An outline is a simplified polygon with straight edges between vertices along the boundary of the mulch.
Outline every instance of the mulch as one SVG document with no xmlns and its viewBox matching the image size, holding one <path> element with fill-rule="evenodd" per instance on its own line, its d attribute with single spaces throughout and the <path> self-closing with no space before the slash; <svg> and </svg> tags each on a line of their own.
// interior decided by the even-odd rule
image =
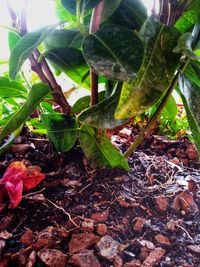
<svg viewBox="0 0 200 267">
<path fill-rule="evenodd" d="M 130 173 L 118 169 L 110 170 L 105 168 L 98 170 L 90 169 L 79 147 L 74 149 L 68 153 L 54 153 L 50 143 L 43 137 L 32 134 L 25 131 L 23 136 L 18 137 L 10 150 L 0 157 L 0 177 L 2 177 L 7 167 L 12 161 L 23 160 L 26 165 L 38 165 L 46 175 L 45 180 L 32 190 L 23 193 L 23 199 L 18 208 L 9 211 L 6 204 L 0 206 L 0 267 L 13 266 L 22 266 L 31 267 L 40 266 L 63 267 L 67 266 L 96 267 L 105 267 L 112 266 L 117 267 L 162 266 L 180 266 L 185 267 L 200 266 L 200 189 L 200 167 L 194 145 L 185 138 L 177 140 L 170 140 L 165 137 L 152 134 L 146 137 L 145 141 L 129 159 Z M 114 144 L 119 150 L 124 151 L 132 143 L 135 137 L 134 129 L 127 127 L 111 137 Z"/>
</svg>

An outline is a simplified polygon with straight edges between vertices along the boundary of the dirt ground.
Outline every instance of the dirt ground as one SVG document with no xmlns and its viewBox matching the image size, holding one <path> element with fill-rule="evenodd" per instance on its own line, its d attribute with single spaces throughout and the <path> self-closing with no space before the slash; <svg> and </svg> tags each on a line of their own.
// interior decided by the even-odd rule
<svg viewBox="0 0 200 267">
<path fill-rule="evenodd" d="M 0 178 L 11 161 L 22 160 L 27 165 L 39 165 L 47 177 L 33 190 L 23 193 L 23 199 L 18 208 L 13 210 L 7 208 L 6 203 L 0 206 L 0 267 L 13 266 L 40 267 L 44 266 L 59 267 L 71 266 L 92 267 L 119 267 L 160 266 L 164 267 L 179 266 L 185 267 L 200 266 L 200 190 L 200 165 L 197 161 L 197 153 L 193 145 L 185 137 L 178 140 L 169 140 L 165 137 L 153 135 L 148 136 L 145 141 L 129 159 L 129 164 L 131 168 L 129 173 L 118 169 L 112 170 L 105 169 L 97 170 L 90 169 L 79 148 L 74 149 L 69 153 L 55 154 L 47 139 L 27 133 L 22 136 L 18 137 L 11 149 L 0 157 Z M 123 151 L 130 145 L 134 138 L 134 129 L 127 127 L 111 137 L 115 146 Z"/>
</svg>

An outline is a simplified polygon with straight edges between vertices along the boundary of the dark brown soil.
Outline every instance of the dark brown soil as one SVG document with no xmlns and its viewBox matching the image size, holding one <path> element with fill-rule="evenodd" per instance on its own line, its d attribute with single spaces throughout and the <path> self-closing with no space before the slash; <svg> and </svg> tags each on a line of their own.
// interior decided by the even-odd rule
<svg viewBox="0 0 200 267">
<path fill-rule="evenodd" d="M 29 134 L 16 139 L 15 146 L 0 158 L 0 178 L 11 161 L 22 160 L 28 165 L 38 165 L 46 175 L 45 181 L 31 191 L 25 193 L 22 201 L 17 209 L 10 210 L 5 206 L 0 207 L 0 251 L 1 255 L 0 266 L 63 266 L 53 261 L 45 264 L 40 252 L 45 251 L 50 259 L 54 248 L 62 252 L 67 260 L 65 266 L 81 266 L 85 267 L 108 266 L 123 267 L 136 266 L 181 266 L 185 267 L 200 266 L 200 198 L 199 194 L 200 174 L 196 151 L 191 143 L 186 139 L 171 141 L 159 136 L 149 136 L 144 143 L 129 160 L 131 169 L 129 173 L 117 169 L 113 170 L 104 169 L 91 171 L 79 147 L 66 154 L 55 154 L 49 144 L 48 140 Z M 123 151 L 134 139 L 129 127 L 112 137 L 113 143 Z M 118 241 L 118 249 L 114 256 L 109 255 L 103 256 L 103 250 L 99 244 L 105 237 L 112 236 L 111 249 L 114 242 Z M 93 251 L 90 261 L 87 257 L 80 262 L 81 254 L 89 251 Z M 37 254 L 31 264 L 30 255 L 32 251 Z M 22 144 L 29 144 L 28 148 L 23 149 Z M 89 233 L 87 237 L 80 233 Z M 54 259 L 61 256 L 55 254 Z"/>
</svg>

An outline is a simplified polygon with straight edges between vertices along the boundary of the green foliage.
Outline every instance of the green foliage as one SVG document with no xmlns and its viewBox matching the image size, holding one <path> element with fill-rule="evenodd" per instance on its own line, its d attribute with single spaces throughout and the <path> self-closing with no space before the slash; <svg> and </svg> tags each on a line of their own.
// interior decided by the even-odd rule
<svg viewBox="0 0 200 267">
<path fill-rule="evenodd" d="M 160 23 L 155 17 L 151 16 L 146 22 L 140 31 L 140 37 L 144 40 L 146 47 L 146 51 L 143 63 L 135 78 L 129 82 L 125 82 L 122 88 L 121 96 L 119 102 L 116 112 L 116 118 L 119 119 L 126 118 L 138 115 L 142 113 L 158 101 L 169 86 L 180 59 L 180 55 L 173 54 L 173 49 L 177 42 L 179 34 L 173 27 L 168 27 Z"/>
<path fill-rule="evenodd" d="M 107 167 L 112 168 L 116 167 L 121 168 L 128 170 L 129 169 L 128 164 L 124 158 L 113 146 L 111 142 L 111 141 L 95 128 L 93 128 L 87 125 L 88 124 L 83 124 L 81 127 L 79 137 L 81 147 L 92 168 L 99 167 L 97 168 L 103 167 Z"/>
<path fill-rule="evenodd" d="M 28 96 L 26 101 L 22 106 L 10 119 L 5 125 L 0 132 L 0 140 L 2 140 L 6 135 L 10 134 L 15 131 L 24 124 L 29 115 L 32 113 L 37 106 L 45 97 L 49 92 L 49 88 L 46 84 L 39 83 L 34 85 L 33 86 Z"/>
<path fill-rule="evenodd" d="M 14 47 L 11 52 L 9 63 L 9 74 L 11 78 L 11 79 L 15 79 L 17 75 L 17 74 L 20 69 L 22 65 L 29 56 L 47 37 L 51 32 L 55 30 L 55 28 L 61 23 L 51 26 L 44 27 L 36 31 L 28 33 L 21 38 Z"/>
<path fill-rule="evenodd" d="M 49 138 L 52 142 L 57 152 L 65 152 L 70 150 L 74 145 L 76 141 L 77 137 L 77 128 L 78 126 L 76 121 L 75 118 L 71 117 L 66 117 L 68 116 L 58 113 L 53 113 L 49 114 L 43 114 L 41 115 L 42 119 L 45 123 L 47 128 L 47 131 Z"/>
<path fill-rule="evenodd" d="M 130 30 L 121 26 L 114 25 L 110 26 L 106 26 L 98 31 L 87 36 L 84 41 L 83 46 L 83 52 L 88 64 L 94 71 L 100 75 L 104 75 L 111 79 L 124 81 L 133 79 L 142 64 L 144 49 L 143 44 L 140 38 Z"/>
</svg>

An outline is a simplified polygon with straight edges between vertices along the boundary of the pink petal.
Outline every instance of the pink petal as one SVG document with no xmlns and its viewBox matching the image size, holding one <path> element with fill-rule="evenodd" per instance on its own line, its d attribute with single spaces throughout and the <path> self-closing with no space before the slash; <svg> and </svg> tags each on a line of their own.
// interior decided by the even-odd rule
<svg viewBox="0 0 200 267">
<path fill-rule="evenodd" d="M 4 174 L 2 179 L 0 179 L 0 184 L 5 184 L 6 182 L 17 183 L 24 178 L 25 175 L 26 177 L 26 169 L 27 169 L 23 162 L 17 161 L 12 163 L 8 166 L 8 167 L 5 173 Z"/>
<path fill-rule="evenodd" d="M 14 209 L 12 208 L 16 208 L 19 204 L 22 198 L 23 183 L 21 179 L 21 181 L 17 182 L 19 183 L 13 184 L 9 182 L 6 182 L 5 184 L 5 188 L 7 191 L 10 199 L 10 203 L 9 208 Z"/>
<path fill-rule="evenodd" d="M 23 178 L 23 186 L 25 190 L 29 190 L 33 188 L 39 184 L 45 177 L 45 175 L 41 173 L 41 171 L 40 167 L 36 166 L 32 166 L 27 168 L 27 176 Z"/>
</svg>

